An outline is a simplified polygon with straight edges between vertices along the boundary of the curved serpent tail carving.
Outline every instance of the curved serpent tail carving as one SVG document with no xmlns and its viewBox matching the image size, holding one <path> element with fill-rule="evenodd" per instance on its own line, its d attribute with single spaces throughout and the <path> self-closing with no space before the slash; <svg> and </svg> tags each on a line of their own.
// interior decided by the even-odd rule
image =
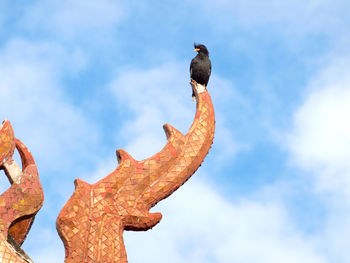
<svg viewBox="0 0 350 263">
<path fill-rule="evenodd" d="M 44 198 L 43 194 L 43 190 L 39 180 L 38 173 L 33 157 L 24 144 L 14 137 L 14 133 L 9 121 L 4 121 L 0 129 L 0 169 L 4 170 L 11 184 L 10 188 L 0 195 L 0 262 L 4 263 L 17 262 L 32 262 L 20 247 L 24 241 L 30 229 L 36 214 L 42 206 Z M 22 171 L 18 166 L 12 157 L 16 147 L 22 160 Z"/>
<path fill-rule="evenodd" d="M 195 83 L 191 83 L 196 94 L 197 99 L 196 114 L 191 127 L 185 136 L 168 124 L 163 126 L 168 140 L 166 145 L 160 152 L 149 158 L 138 162 L 123 150 L 117 150 L 117 156 L 119 164 L 116 170 L 101 180 L 91 185 L 79 179 L 75 180 L 75 191 L 58 216 L 56 225 L 60 236 L 64 243 L 66 254 L 65 263 L 99 262 L 107 263 L 111 262 L 126 263 L 127 259 L 123 241 L 123 230 L 148 230 L 157 224 L 163 216 L 159 213 L 150 213 L 149 209 L 172 193 L 188 180 L 201 164 L 210 149 L 213 140 L 215 124 L 214 110 L 209 93 L 205 89 L 199 90 Z"/>
</svg>

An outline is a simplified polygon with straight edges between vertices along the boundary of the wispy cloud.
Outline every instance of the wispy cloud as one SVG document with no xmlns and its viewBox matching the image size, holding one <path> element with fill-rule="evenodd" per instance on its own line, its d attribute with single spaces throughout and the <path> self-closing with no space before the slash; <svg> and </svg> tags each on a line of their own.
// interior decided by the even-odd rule
<svg viewBox="0 0 350 263">
<path fill-rule="evenodd" d="M 157 152 L 165 145 L 166 137 L 161 127 L 166 121 L 185 134 L 193 120 L 195 105 L 191 100 L 188 65 L 181 62 L 162 63 L 166 61 L 181 61 L 181 56 L 188 56 L 182 47 L 194 38 L 203 39 L 212 47 L 211 51 L 214 68 L 209 87 L 214 102 L 217 123 L 215 141 L 205 164 L 219 169 L 223 166 L 232 168 L 240 152 L 249 149 L 253 154 L 243 161 L 249 165 L 268 160 L 274 163 L 275 150 L 267 147 L 269 128 L 275 130 L 274 120 L 265 124 L 262 116 L 268 115 L 272 120 L 289 117 L 282 110 L 293 107 L 289 99 L 304 87 L 293 93 L 286 93 L 286 89 L 293 88 L 289 81 L 294 78 L 299 86 L 320 64 L 319 56 L 324 50 L 319 45 L 325 35 L 327 40 L 348 50 L 349 3 L 345 1 L 316 0 L 312 1 L 235 0 L 173 2 L 177 5 L 160 5 L 153 1 L 134 4 L 111 0 L 93 1 L 33 1 L 20 9 L 20 16 L 13 16 L 11 26 L 1 28 L 11 12 L 0 13 L 0 32 L 12 32 L 3 38 L 0 50 L 0 121 L 5 118 L 11 119 L 16 134 L 32 151 L 37 162 L 46 193 L 46 201 L 25 244 L 26 249 L 35 262 L 62 262 L 64 251 L 53 225 L 59 210 L 73 190 L 73 181 L 78 175 L 92 183 L 110 173 L 116 167 L 116 156 L 95 156 L 95 151 L 101 144 L 102 132 L 88 113 L 90 109 L 86 104 L 97 104 L 106 112 L 104 103 L 64 87 L 68 78 L 87 69 L 97 68 L 96 78 L 104 78 L 102 86 L 112 77 L 111 83 L 100 88 L 104 98 L 112 92 L 108 102 L 113 101 L 119 111 L 117 138 L 104 138 L 103 143 L 126 149 L 137 159 L 144 159 Z M 314 182 L 319 195 L 315 198 L 325 207 L 326 215 L 319 219 L 323 226 L 308 234 L 294 224 L 291 209 L 281 196 L 291 188 L 281 175 L 276 185 L 267 184 L 262 187 L 250 186 L 252 195 L 235 198 L 223 194 L 203 178 L 228 176 L 218 173 L 207 175 L 202 167 L 195 177 L 153 210 L 163 212 L 164 218 L 156 228 L 145 233 L 126 233 L 126 244 L 130 262 L 272 262 L 343 263 L 349 262 L 348 250 L 350 210 L 348 202 L 350 181 L 349 150 L 350 144 L 348 118 L 350 111 L 349 77 L 347 55 L 342 59 L 335 59 L 311 81 L 303 103 L 295 112 L 292 131 L 288 132 L 287 147 L 294 165 L 306 171 L 300 181 Z M 110 42 L 125 47 L 126 54 L 113 49 L 115 60 L 103 53 L 106 49 L 89 48 L 109 41 L 117 35 L 121 37 Z M 98 116 L 102 124 L 109 127 L 111 119 L 107 115 Z M 262 151 L 254 152 L 255 141 L 263 141 Z M 293 46 L 297 35 L 302 35 L 302 44 Z M 276 173 L 279 166 L 272 164 L 266 168 Z M 250 173 L 246 168 L 240 168 L 243 177 Z M 272 105 L 274 100 L 280 100 L 281 108 Z M 290 63 L 293 67 L 274 72 Z M 277 95 L 275 82 L 282 87 Z M 126 17 L 123 29 L 118 33 L 119 27 Z M 227 179 L 228 189 L 235 181 Z M 90 82 L 82 75 L 82 82 Z M 283 155 L 277 162 L 285 162 Z M 266 100 L 263 93 L 270 92 Z M 301 197 L 290 196 L 294 201 Z M 236 88 L 236 80 L 242 85 Z M 259 86 L 255 90 L 250 85 Z"/>
<path fill-rule="evenodd" d="M 288 133 L 287 146 L 291 155 L 291 162 L 306 171 L 305 176 L 309 175 L 316 188 L 312 189 L 322 196 L 323 204 L 327 212 L 324 220 L 323 227 L 317 234 L 320 239 L 320 247 L 330 261 L 343 262 L 349 262 L 349 256 L 347 252 L 348 238 L 350 231 L 348 224 L 350 217 L 349 191 L 350 183 L 350 167 L 349 163 L 350 157 L 350 126 L 348 121 L 350 113 L 349 101 L 350 99 L 349 56 L 345 54 L 341 57 L 332 57 L 327 64 L 312 80 L 307 90 L 305 99 L 301 106 L 297 109 L 294 116 L 293 129 Z"/>
<path fill-rule="evenodd" d="M 99 139 L 96 127 L 84 114 L 81 110 L 73 105 L 62 87 L 62 80 L 63 76 L 75 74 L 85 67 L 86 61 L 79 50 L 69 51 L 56 44 L 45 42 L 34 43 L 20 39 L 13 39 L 3 46 L 0 52 L 0 76 L 1 80 L 0 89 L 1 98 L 0 109 L 0 119 L 9 119 L 13 125 L 16 137 L 23 141 L 33 154 L 38 167 L 41 181 L 44 186 L 45 198 L 44 208 L 38 214 L 32 231 L 37 233 L 28 236 L 25 247 L 27 252 L 36 262 L 56 262 L 56 255 L 63 255 L 64 251 L 57 245 L 60 241 L 55 229 L 54 223 L 60 209 L 73 190 L 73 181 L 75 174 L 83 165 L 77 165 L 78 160 L 94 158 L 90 152 L 96 145 Z M 35 236 L 39 240 L 45 240 L 45 247 L 36 243 Z"/>
<path fill-rule="evenodd" d="M 31 30 L 37 31 L 38 29 L 43 30 L 46 35 L 50 35 L 54 34 L 64 39 L 76 39 L 77 37 L 81 37 L 81 33 L 86 33 L 86 31 L 95 32 L 91 37 L 100 35 L 98 33 L 105 33 L 112 29 L 120 20 L 125 10 L 121 2 L 112 0 L 102 0 L 97 2 L 92 0 L 64 1 L 58 1 L 38 1 L 29 7 L 24 17 L 20 20 L 21 26 Z"/>
<path fill-rule="evenodd" d="M 266 263 L 281 262 L 325 263 L 325 259 L 317 252 L 314 241 L 300 233 L 293 226 L 283 206 L 277 202 L 262 202 L 246 199 L 240 199 L 230 203 L 222 196 L 213 190 L 208 183 L 197 178 L 192 179 L 169 198 L 158 205 L 152 210 L 162 212 L 164 217 L 157 227 L 146 233 L 125 233 L 126 246 L 130 262 L 178 262 L 211 262 L 262 262 Z"/>
<path fill-rule="evenodd" d="M 314 30 L 318 31 L 325 30 L 331 34 L 333 29 L 346 30 L 343 24 L 344 20 L 348 20 L 347 14 L 350 8 L 350 5 L 345 1 L 332 1 L 328 0 L 316 1 L 318 0 L 310 1 L 294 0 L 280 1 L 272 0 L 264 1 L 254 0 L 248 1 L 238 0 L 234 1 L 224 0 L 214 2 L 204 1 L 191 1 L 191 3 L 206 12 L 210 12 L 211 16 L 217 18 L 219 22 L 226 22 L 234 20 L 237 25 L 244 26 L 251 28 L 256 26 L 270 24 L 295 34 L 310 32 Z M 228 24 L 224 25 L 224 27 L 231 26 Z"/>
<path fill-rule="evenodd" d="M 24 141 L 34 153 L 36 158 L 44 169 L 53 168 L 61 168 L 63 162 L 68 164 L 70 157 L 66 157 L 68 152 L 75 152 L 87 142 L 93 145 L 96 141 L 96 132 L 82 113 L 67 101 L 61 87 L 62 74 L 69 74 L 69 72 L 76 71 L 83 67 L 84 63 L 80 56 L 79 51 L 68 52 L 55 44 L 47 43 L 33 43 L 17 39 L 9 42 L 0 52 L 1 61 L 0 66 L 1 83 L 0 87 L 1 95 L 1 102 L 0 106 L 1 118 L 11 120 L 17 137 Z"/>
<path fill-rule="evenodd" d="M 125 148 L 130 151 L 135 158 L 140 159 L 147 158 L 160 150 L 165 144 L 166 139 L 161 127 L 167 122 L 175 127 L 185 135 L 193 120 L 195 111 L 195 102 L 191 101 L 191 88 L 188 82 L 189 77 L 188 66 L 181 63 L 173 64 L 166 64 L 153 68 L 145 70 L 133 69 L 120 71 L 112 82 L 110 88 L 115 95 L 118 101 L 130 109 L 135 118 L 125 124 L 119 135 L 127 139 L 128 143 Z M 226 82 L 215 76 L 211 80 L 209 89 L 214 93 L 213 98 L 217 93 L 217 98 L 223 102 L 223 104 L 217 103 L 216 114 L 218 117 L 216 128 L 216 133 L 222 135 L 215 138 L 215 150 L 217 154 L 224 158 L 233 157 L 235 153 L 243 147 L 235 141 L 235 136 L 225 124 L 230 121 L 225 113 L 225 106 L 229 100 L 242 103 L 243 98 L 231 91 L 232 87 L 228 87 Z M 220 94 L 225 94 L 226 102 Z"/>
<path fill-rule="evenodd" d="M 164 215 L 162 222 L 153 230 L 146 233 L 125 233 L 126 243 L 129 259 L 133 262 L 160 262 L 166 260 L 170 262 L 270 262 L 308 262 L 321 263 L 326 262 L 322 255 L 317 254 L 316 242 L 298 230 L 288 218 L 287 211 L 280 199 L 260 202 L 255 199 L 240 199 L 232 203 L 211 189 L 210 185 L 202 179 L 193 179 L 177 192 L 169 200 L 161 202 L 153 211 L 161 211 Z M 181 64 L 167 64 L 146 70 L 135 69 L 121 70 L 109 86 L 117 100 L 130 110 L 134 118 L 126 122 L 119 135 L 125 139 L 125 148 L 137 159 L 147 158 L 160 150 L 165 143 L 165 138 L 160 128 L 167 120 L 185 134 L 194 116 L 194 104 L 190 98 L 191 90 L 186 81 L 188 77 L 187 67 Z M 210 87 L 214 98 L 219 99 L 216 103 L 216 113 L 218 120 L 214 150 L 215 158 L 210 165 L 217 165 L 222 161 L 232 160 L 236 153 L 243 149 L 235 140 L 235 136 L 225 124 L 231 122 L 225 101 L 234 102 L 249 108 L 249 104 L 245 101 L 244 97 L 235 92 L 233 87 L 215 75 L 211 80 Z M 195 177 L 201 176 L 196 173 Z"/>
<path fill-rule="evenodd" d="M 288 145 L 295 162 L 302 167 L 310 170 L 315 173 L 318 184 L 322 189 L 345 192 L 349 193 L 350 179 L 350 166 L 349 162 L 350 156 L 350 126 L 348 119 L 350 112 L 349 99 L 350 101 L 350 92 L 349 63 L 344 59 L 334 59 L 330 65 L 321 71 L 312 81 L 309 88 L 307 97 L 304 102 L 296 112 L 294 118 L 294 127 L 289 137 Z"/>
</svg>

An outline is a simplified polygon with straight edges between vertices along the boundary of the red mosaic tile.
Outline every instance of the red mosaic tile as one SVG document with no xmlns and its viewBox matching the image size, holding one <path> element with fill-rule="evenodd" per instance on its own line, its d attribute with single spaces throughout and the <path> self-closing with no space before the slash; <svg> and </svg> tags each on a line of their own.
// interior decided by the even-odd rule
<svg viewBox="0 0 350 263">
<path fill-rule="evenodd" d="M 0 169 L 4 171 L 11 183 L 10 188 L 0 195 L 0 262 L 4 263 L 17 262 L 32 262 L 30 259 L 20 247 L 24 241 L 30 229 L 36 214 L 42 206 L 44 198 L 43 194 L 43 190 L 39 180 L 38 172 L 32 155 L 28 150 L 24 144 L 14 137 L 14 133 L 9 121 L 4 121 L 0 129 Z M 22 161 L 22 171 L 12 158 L 15 148 L 17 148 Z"/>
<path fill-rule="evenodd" d="M 65 263 L 99 262 L 103 263 L 114 262 L 123 263 L 127 262 L 127 258 L 123 240 L 123 230 L 145 231 L 155 226 L 162 218 L 161 213 L 150 213 L 149 209 L 172 193 L 188 180 L 201 164 L 210 149 L 214 137 L 215 123 L 214 110 L 209 93 L 205 91 L 198 94 L 196 87 L 195 90 L 197 100 L 195 117 L 186 137 L 169 124 L 163 125 L 168 141 L 164 148 L 154 156 L 142 161 L 135 161 L 125 150 L 117 150 L 117 156 L 119 164 L 116 170 L 104 178 L 92 185 L 77 178 L 75 182 L 76 189 L 59 214 L 56 224 L 58 232 L 64 244 L 66 254 Z"/>
</svg>

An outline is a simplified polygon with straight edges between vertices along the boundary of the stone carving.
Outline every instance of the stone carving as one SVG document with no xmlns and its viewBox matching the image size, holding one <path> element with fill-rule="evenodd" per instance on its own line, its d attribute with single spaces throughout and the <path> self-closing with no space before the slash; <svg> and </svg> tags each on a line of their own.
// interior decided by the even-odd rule
<svg viewBox="0 0 350 263">
<path fill-rule="evenodd" d="M 32 262 L 30 259 L 20 247 L 24 241 L 30 229 L 36 214 L 42 206 L 44 199 L 43 190 L 39 180 L 38 172 L 33 158 L 31 154 L 23 143 L 14 137 L 14 133 L 9 121 L 5 120 L 0 127 L 0 169 L 4 171 L 8 178 L 11 184 L 10 188 L 0 195 L 0 262 L 5 263 L 15 262 L 19 263 L 26 262 Z M 22 160 L 22 168 L 21 170 L 12 157 L 16 147 Z"/>
<path fill-rule="evenodd" d="M 199 167 L 210 149 L 214 137 L 215 121 L 214 110 L 209 93 L 205 90 L 198 91 L 196 83 L 191 83 L 197 99 L 196 114 L 193 122 L 186 136 L 167 124 L 163 126 L 168 140 L 166 145 L 160 152 L 149 158 L 138 162 L 123 150 L 117 150 L 117 157 L 120 166 L 110 174 L 94 184 L 89 184 L 79 179 L 75 180 L 75 191 L 63 208 L 58 216 L 56 224 L 58 232 L 65 246 L 65 263 L 95 262 L 106 263 L 111 262 L 126 263 L 127 259 L 123 241 L 123 230 L 145 231 L 153 227 L 161 220 L 162 215 L 158 213 L 150 213 L 149 209 L 171 194 L 189 179 L 189 178 Z"/>
</svg>

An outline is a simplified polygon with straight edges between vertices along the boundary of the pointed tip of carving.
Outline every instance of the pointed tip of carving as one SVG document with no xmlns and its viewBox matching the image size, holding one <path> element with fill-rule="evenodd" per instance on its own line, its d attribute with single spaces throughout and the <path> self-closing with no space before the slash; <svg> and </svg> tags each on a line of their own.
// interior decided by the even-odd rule
<svg viewBox="0 0 350 263">
<path fill-rule="evenodd" d="M 9 158 L 13 155 L 15 149 L 14 132 L 12 127 L 9 121 L 5 119 L 0 126 L 0 135 L 3 137 L 1 141 L 0 150 L 0 165 L 1 165 Z"/>
<path fill-rule="evenodd" d="M 162 218 L 162 214 L 160 213 L 151 213 L 147 212 L 146 214 L 131 214 L 127 215 L 123 218 L 125 230 L 141 231 L 145 231 L 151 229 L 156 225 L 159 223 Z"/>
<path fill-rule="evenodd" d="M 81 178 L 76 178 L 74 181 L 75 189 L 80 188 L 85 188 L 83 187 L 87 188 L 91 186 L 90 184 L 80 179 Z"/>
<path fill-rule="evenodd" d="M 31 153 L 28 149 L 20 140 L 15 138 L 15 144 L 18 151 L 21 157 L 22 161 L 22 170 L 24 171 L 27 166 L 31 165 L 35 165 L 35 162 L 33 157 Z"/>
<path fill-rule="evenodd" d="M 0 129 L 3 127 L 5 123 L 11 123 L 8 121 L 10 120 L 4 119 L 1 124 L 0 127 Z"/>
<path fill-rule="evenodd" d="M 163 127 L 164 130 L 166 134 L 167 140 L 168 140 L 175 137 L 180 138 L 178 137 L 183 138 L 185 137 L 182 133 L 172 126 L 168 124 L 164 124 Z"/>
<path fill-rule="evenodd" d="M 6 132 L 12 137 L 14 137 L 14 131 L 12 127 L 11 122 L 9 120 L 5 119 L 6 120 L 3 120 L 0 126 L 0 130 L 1 132 L 5 131 Z"/>
<path fill-rule="evenodd" d="M 123 149 L 119 149 L 116 151 L 117 161 L 118 159 L 118 164 L 120 164 L 124 161 L 129 159 L 134 160 L 132 156 L 124 150 Z"/>
</svg>

